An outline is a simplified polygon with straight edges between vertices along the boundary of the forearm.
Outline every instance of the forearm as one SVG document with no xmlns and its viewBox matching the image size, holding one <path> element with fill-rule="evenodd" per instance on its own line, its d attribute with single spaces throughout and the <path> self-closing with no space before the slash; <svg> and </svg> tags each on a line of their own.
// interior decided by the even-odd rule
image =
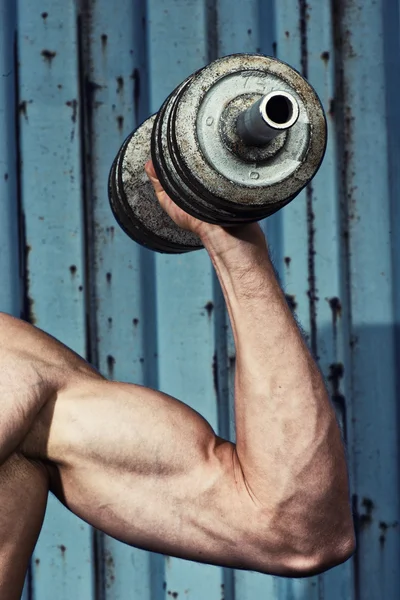
<svg viewBox="0 0 400 600">
<path fill-rule="evenodd" d="M 283 533 L 286 524 L 299 523 L 299 537 L 314 531 L 329 536 L 334 526 L 352 535 L 345 454 L 334 411 L 322 378 L 292 315 L 275 275 L 268 253 L 266 241 L 257 224 L 241 230 L 233 236 L 227 232 L 216 233 L 203 240 L 216 270 L 224 293 L 232 325 L 236 348 L 235 404 L 236 430 L 236 450 L 254 501 L 266 509 L 277 510 Z"/>
<path fill-rule="evenodd" d="M 21 596 L 24 580 L 30 558 L 39 534 L 45 511 L 48 489 L 48 481 L 45 469 L 38 464 L 31 462 L 19 455 L 13 453 L 0 468 L 0 597 L 9 600 L 18 600 Z"/>
</svg>

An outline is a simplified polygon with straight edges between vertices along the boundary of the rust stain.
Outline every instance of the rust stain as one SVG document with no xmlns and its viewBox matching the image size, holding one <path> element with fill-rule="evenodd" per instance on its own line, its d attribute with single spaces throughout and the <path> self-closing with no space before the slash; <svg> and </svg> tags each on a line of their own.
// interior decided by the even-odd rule
<svg viewBox="0 0 400 600">
<path fill-rule="evenodd" d="M 211 318 L 214 309 L 214 305 L 212 301 L 209 301 L 204 307 L 208 314 L 208 317 Z"/>
<path fill-rule="evenodd" d="M 111 588 L 115 580 L 115 564 L 114 559 L 110 551 L 108 549 L 105 553 L 104 561 L 105 565 L 105 572 L 106 584 L 107 590 Z"/>
<path fill-rule="evenodd" d="M 308 9 L 309 8 L 307 2 L 304 0 L 298 0 L 299 8 L 299 26 L 301 50 L 301 68 L 303 76 L 307 79 L 308 75 L 308 48 L 307 31 Z"/>
<path fill-rule="evenodd" d="M 107 363 L 108 375 L 110 379 L 113 379 L 114 373 L 115 359 L 112 355 L 108 355 L 107 358 Z"/>
<path fill-rule="evenodd" d="M 71 118 L 73 123 L 75 124 L 77 120 L 77 110 L 78 104 L 76 99 L 75 99 L 71 101 L 67 101 L 66 104 L 68 107 L 72 108 L 72 114 Z"/>
<path fill-rule="evenodd" d="M 317 334 L 317 305 L 318 299 L 315 266 L 315 232 L 315 214 L 313 208 L 314 198 L 313 187 L 311 182 L 306 188 L 307 223 L 308 229 L 308 277 L 309 289 L 307 293 L 309 300 L 310 322 L 310 344 L 313 355 L 318 361 Z M 307 22 L 309 18 L 309 6 L 305 0 L 298 0 L 299 10 L 299 25 L 300 41 L 301 63 L 301 71 L 304 78 L 308 79 L 308 39 Z"/>
<path fill-rule="evenodd" d="M 113 226 L 111 226 L 107 228 L 107 231 L 110 235 L 112 241 L 113 241 L 115 233 L 115 227 Z"/>
<path fill-rule="evenodd" d="M 141 83 L 140 73 L 139 69 L 135 68 L 130 78 L 133 80 L 133 88 L 134 104 L 135 120 L 136 124 L 139 124 L 139 113 L 140 105 Z"/>
<path fill-rule="evenodd" d="M 55 51 L 47 50 L 49 49 L 44 49 L 41 53 L 42 56 L 49 65 L 51 65 L 53 60 L 56 56 L 57 53 Z"/>
<path fill-rule="evenodd" d="M 319 299 L 317 295 L 317 288 L 315 266 L 315 232 L 315 214 L 313 208 L 313 188 L 312 184 L 309 184 L 306 189 L 307 211 L 308 235 L 308 275 L 309 289 L 307 294 L 309 298 L 310 304 L 309 308 L 310 312 L 310 339 L 311 349 L 316 359 L 317 357 L 317 303 Z"/>
<path fill-rule="evenodd" d="M 288 305 L 291 311 L 294 312 L 296 311 L 298 305 L 296 300 L 296 296 L 294 295 L 285 294 L 285 297 Z"/>
<path fill-rule="evenodd" d="M 122 133 L 124 124 L 124 117 L 121 115 L 119 115 L 116 119 L 118 124 L 118 128 L 121 133 Z"/>
<path fill-rule="evenodd" d="M 353 334 L 351 337 L 350 342 L 350 348 L 353 350 L 357 347 L 359 340 L 358 336 Z"/>
<path fill-rule="evenodd" d="M 21 114 L 25 117 L 26 121 L 28 121 L 28 117 L 27 110 L 28 102 L 26 101 L 21 101 L 18 108 L 20 113 Z"/>
<path fill-rule="evenodd" d="M 329 304 L 331 308 L 332 312 L 334 326 L 336 326 L 338 318 L 341 317 L 342 313 L 342 307 L 340 299 L 338 297 L 334 297 L 329 299 L 328 300 Z"/>
<path fill-rule="evenodd" d="M 392 522 L 394 523 L 388 524 L 382 520 L 379 524 L 380 533 L 379 540 L 381 548 L 382 550 L 386 541 L 386 535 L 387 531 L 391 528 L 396 529 L 398 528 L 398 521 Z"/>
<path fill-rule="evenodd" d="M 119 94 L 123 91 L 124 87 L 124 80 L 122 76 L 120 76 L 116 78 L 117 82 L 117 93 Z"/>
<path fill-rule="evenodd" d="M 342 417 L 343 431 L 343 436 L 346 443 L 348 438 L 347 425 L 347 410 L 346 399 L 341 390 L 341 382 L 344 376 L 345 369 L 343 363 L 334 363 L 329 366 L 329 371 L 328 380 L 331 386 L 331 397 L 332 401 L 340 411 Z"/>
<path fill-rule="evenodd" d="M 359 516 L 359 524 L 361 529 L 363 529 L 371 524 L 373 519 L 372 514 L 375 507 L 373 501 L 369 498 L 364 497 L 362 501 L 361 505 L 364 510 Z"/>
<path fill-rule="evenodd" d="M 25 279 L 26 293 L 24 301 L 24 319 L 28 322 L 33 325 L 37 325 L 37 318 L 34 311 L 34 302 L 33 298 L 29 294 L 30 285 L 29 264 L 29 255 L 32 249 L 32 248 L 28 243 L 25 247 L 24 261 Z"/>
<path fill-rule="evenodd" d="M 332 400 L 338 403 L 342 407 L 343 407 L 345 400 L 343 395 L 341 394 L 340 389 L 341 380 L 343 379 L 344 375 L 344 365 L 341 363 L 334 363 L 329 366 L 329 370 L 328 381 L 330 382 L 332 390 Z"/>
<path fill-rule="evenodd" d="M 213 358 L 212 368 L 213 374 L 214 389 L 216 394 L 217 400 L 219 399 L 219 386 L 218 365 L 218 359 L 217 354 L 215 351 Z"/>
<path fill-rule="evenodd" d="M 330 55 L 329 51 L 325 51 L 321 53 L 321 58 L 325 64 L 326 65 L 327 65 L 330 59 Z"/>
<path fill-rule="evenodd" d="M 335 92 L 333 116 L 336 122 L 337 139 L 339 151 L 338 161 L 340 166 L 340 190 L 342 221 L 342 235 L 346 259 L 350 261 L 350 216 L 356 214 L 356 206 L 354 194 L 355 190 L 352 181 L 354 174 L 352 169 L 353 155 L 352 149 L 354 141 L 354 117 L 352 111 L 352 98 L 347 75 L 345 69 L 348 60 L 355 56 L 351 41 L 351 33 L 345 24 L 347 5 L 340 0 L 331 0 L 331 8 L 333 27 L 333 35 L 335 51 Z M 349 275 L 347 274 L 346 287 L 350 289 Z"/>
</svg>

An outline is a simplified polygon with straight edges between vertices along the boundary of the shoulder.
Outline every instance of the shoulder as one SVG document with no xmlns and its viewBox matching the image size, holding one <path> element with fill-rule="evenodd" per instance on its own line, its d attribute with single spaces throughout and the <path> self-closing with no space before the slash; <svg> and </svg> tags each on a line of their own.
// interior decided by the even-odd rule
<svg viewBox="0 0 400 600">
<path fill-rule="evenodd" d="M 36 327 L 5 313 L 0 313 L 0 394 L 2 406 L 2 418 L 0 422 L 0 464 L 18 447 L 31 429 L 43 407 L 63 389 L 89 376 L 101 378 L 100 374 L 82 358 L 53 337 Z"/>
<path fill-rule="evenodd" d="M 68 347 L 45 331 L 22 320 L 14 317 L 6 313 L 0 312 L 0 373 L 7 369 L 12 371 L 13 376 L 28 383 L 34 384 L 39 381 L 44 381 L 56 389 L 66 386 L 70 379 L 76 376 L 95 375 L 101 377 L 94 367 Z"/>
</svg>

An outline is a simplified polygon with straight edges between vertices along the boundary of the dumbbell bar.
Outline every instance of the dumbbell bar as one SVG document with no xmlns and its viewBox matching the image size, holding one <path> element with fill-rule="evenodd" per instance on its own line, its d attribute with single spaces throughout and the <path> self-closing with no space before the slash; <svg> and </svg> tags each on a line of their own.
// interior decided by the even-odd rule
<svg viewBox="0 0 400 600">
<path fill-rule="evenodd" d="M 298 72 L 282 61 L 262 55 L 241 54 L 228 56 L 217 60 L 189 77 L 172 92 L 157 114 L 148 119 L 126 139 L 114 161 L 109 178 L 109 198 L 114 215 L 120 225 L 133 240 L 155 251 L 172 254 L 193 251 L 203 247 L 198 236 L 177 226 L 161 207 L 144 170 L 145 164 L 151 157 L 158 177 L 167 194 L 185 211 L 198 219 L 227 227 L 261 220 L 275 213 L 294 199 L 316 174 L 324 157 L 327 139 L 327 126 L 323 107 L 314 89 Z"/>
</svg>

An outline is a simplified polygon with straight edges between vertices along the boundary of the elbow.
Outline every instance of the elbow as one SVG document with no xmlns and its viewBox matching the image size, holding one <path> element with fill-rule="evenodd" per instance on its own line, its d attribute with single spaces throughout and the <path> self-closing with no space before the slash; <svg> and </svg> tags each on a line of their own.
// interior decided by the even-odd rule
<svg viewBox="0 0 400 600">
<path fill-rule="evenodd" d="M 312 527 L 310 531 L 308 527 L 295 528 L 291 527 L 272 531 L 271 527 L 268 543 L 264 543 L 258 554 L 260 561 L 255 569 L 263 573 L 282 577 L 295 578 L 303 578 L 315 576 L 325 572 L 344 563 L 351 558 L 356 549 L 356 538 L 352 519 L 350 515 L 342 521 L 341 526 L 325 523 L 326 527 Z"/>
<path fill-rule="evenodd" d="M 348 535 L 332 539 L 325 545 L 314 552 L 306 553 L 289 558 L 287 562 L 284 577 L 304 578 L 319 575 L 327 571 L 344 563 L 352 557 L 356 549 L 356 541 L 353 529 Z"/>
</svg>

